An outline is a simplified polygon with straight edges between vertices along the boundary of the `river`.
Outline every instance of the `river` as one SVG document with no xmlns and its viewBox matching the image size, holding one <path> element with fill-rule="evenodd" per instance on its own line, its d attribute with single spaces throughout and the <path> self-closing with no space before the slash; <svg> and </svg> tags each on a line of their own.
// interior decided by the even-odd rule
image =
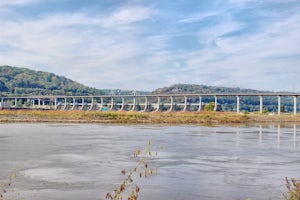
<svg viewBox="0 0 300 200">
<path fill-rule="evenodd" d="M 282 125 L 272 124 L 262 125 L 216 126 L 180 125 L 176 126 L 160 125 L 79 124 L 25 123 L 2 123 L 0 127 L 0 183 L 5 182 L 5 178 L 16 171 L 16 177 L 13 181 L 14 192 L 9 191 L 9 195 L 18 200 L 90 200 L 105 199 L 106 192 L 111 192 L 120 185 L 125 176 L 121 174 L 121 170 L 130 170 L 136 165 L 137 159 L 133 157 L 133 152 L 139 148 L 143 149 L 147 147 L 147 141 L 151 140 L 152 148 L 157 150 L 158 156 L 153 160 L 149 162 L 149 167 L 158 167 L 158 173 L 143 179 L 135 177 L 134 181 L 141 187 L 141 199 L 145 200 L 184 199 L 216 199 L 233 200 L 250 198 L 254 200 L 276 199 L 283 199 L 282 193 L 286 191 L 284 177 L 300 178 L 300 134 L 297 125 Z"/>
</svg>

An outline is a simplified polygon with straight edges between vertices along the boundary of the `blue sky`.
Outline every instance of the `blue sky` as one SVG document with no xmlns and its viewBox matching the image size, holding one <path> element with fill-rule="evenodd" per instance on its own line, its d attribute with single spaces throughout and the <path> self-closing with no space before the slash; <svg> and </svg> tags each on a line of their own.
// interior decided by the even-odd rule
<svg viewBox="0 0 300 200">
<path fill-rule="evenodd" d="M 135 0 L 129 1 L 121 0 L 0 0 L 0 65 L 10 65 L 51 72 L 68 77 L 83 84 L 101 89 L 107 88 L 111 89 L 152 90 L 177 83 L 200 84 L 218 86 L 247 88 L 276 91 L 300 91 L 300 0 L 152 0 Z"/>
</svg>

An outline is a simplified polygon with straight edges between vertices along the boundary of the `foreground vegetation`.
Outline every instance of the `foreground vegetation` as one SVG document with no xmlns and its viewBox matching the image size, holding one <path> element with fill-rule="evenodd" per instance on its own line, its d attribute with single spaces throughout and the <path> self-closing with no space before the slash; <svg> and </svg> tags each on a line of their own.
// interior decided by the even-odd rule
<svg viewBox="0 0 300 200">
<path fill-rule="evenodd" d="M 140 195 L 140 186 L 137 184 L 138 180 L 143 178 L 145 179 L 154 174 L 157 174 L 157 167 L 150 167 L 149 165 L 151 161 L 156 158 L 158 154 L 157 151 L 154 151 L 150 148 L 152 148 L 152 144 L 150 140 L 148 140 L 148 146 L 144 153 L 142 154 L 141 150 L 137 149 L 134 153 L 134 158 L 137 159 L 137 163 L 135 167 L 128 172 L 124 169 L 120 172 L 126 177 L 120 186 L 120 187 L 115 188 L 113 193 L 110 193 L 110 192 L 106 194 L 106 199 L 113 200 L 120 200 L 124 199 L 133 200 L 138 200 Z"/>
<path fill-rule="evenodd" d="M 79 111 L 71 110 L 67 111 L 51 110 L 0 110 L 0 122 L 63 122 L 86 123 L 155 123 L 178 124 L 215 124 L 238 123 L 274 122 L 300 122 L 300 115 L 265 115 L 253 113 L 248 113 L 240 114 L 232 112 L 160 112 L 154 112 L 150 113 L 142 112 L 129 112 L 113 111 L 109 112 L 93 111 Z"/>
<path fill-rule="evenodd" d="M 287 192 L 286 192 L 283 194 L 284 198 L 284 200 L 300 200 L 300 182 L 298 182 L 294 179 L 296 178 L 292 178 L 289 180 L 286 176 L 285 181 L 286 179 L 286 184 Z"/>
</svg>

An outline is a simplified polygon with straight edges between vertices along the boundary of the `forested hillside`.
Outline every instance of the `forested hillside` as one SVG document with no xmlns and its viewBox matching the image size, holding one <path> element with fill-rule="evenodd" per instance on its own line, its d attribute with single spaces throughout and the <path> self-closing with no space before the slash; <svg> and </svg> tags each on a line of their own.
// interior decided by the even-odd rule
<svg viewBox="0 0 300 200">
<path fill-rule="evenodd" d="M 0 66 L 0 92 L 1 96 L 14 95 L 98 95 L 103 94 L 101 90 L 85 86 L 62 76 L 58 76 L 52 73 L 31 70 L 26 68 L 22 68 L 7 66 Z"/>
<path fill-rule="evenodd" d="M 219 87 L 203 85 L 189 84 L 175 84 L 168 87 L 165 87 L 157 89 L 152 93 L 161 94 L 168 93 L 170 94 L 175 93 L 197 94 L 201 94 L 220 93 L 251 93 L 264 92 L 262 91 L 261 91 L 250 89 L 231 88 L 225 87 Z"/>
</svg>

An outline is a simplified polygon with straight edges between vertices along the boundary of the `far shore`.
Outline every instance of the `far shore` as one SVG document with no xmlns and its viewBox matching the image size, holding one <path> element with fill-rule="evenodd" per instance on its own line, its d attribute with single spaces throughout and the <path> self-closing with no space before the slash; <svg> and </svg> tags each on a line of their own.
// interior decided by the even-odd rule
<svg viewBox="0 0 300 200">
<path fill-rule="evenodd" d="M 51 110 L 0 110 L 0 123 L 17 122 L 44 122 L 67 123 L 133 123 L 156 124 L 242 124 L 265 123 L 290 123 L 288 122 L 296 123 L 300 123 L 300 115 L 295 115 L 288 113 L 284 113 L 280 115 L 274 114 L 245 113 L 225 112 L 153 112 L 147 113 L 149 112 L 119 111 L 111 111 L 107 112 L 95 111 L 79 111 L 71 110 L 67 111 Z"/>
</svg>

